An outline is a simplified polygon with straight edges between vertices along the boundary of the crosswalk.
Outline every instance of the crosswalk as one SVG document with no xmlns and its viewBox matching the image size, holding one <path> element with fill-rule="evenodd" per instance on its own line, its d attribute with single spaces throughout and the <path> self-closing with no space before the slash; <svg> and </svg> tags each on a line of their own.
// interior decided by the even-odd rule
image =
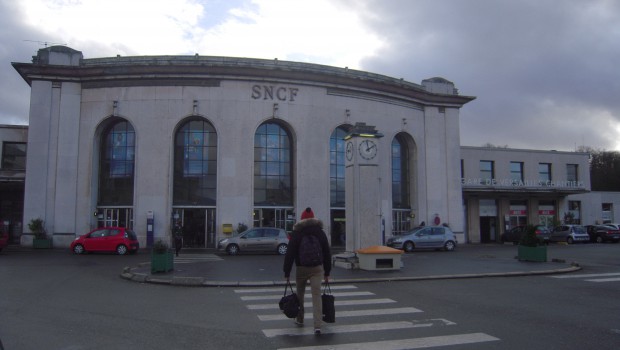
<svg viewBox="0 0 620 350">
<path fill-rule="evenodd" d="M 336 323 L 325 325 L 322 329 L 322 334 L 349 334 L 379 332 L 385 331 L 443 327 L 448 335 L 440 336 L 385 340 L 355 343 L 335 344 L 319 346 L 287 348 L 282 350 L 331 349 L 335 350 L 354 349 L 368 350 L 373 349 L 391 350 L 428 348 L 451 345 L 480 343 L 498 341 L 500 339 L 484 333 L 453 334 L 456 323 L 446 319 L 438 318 L 424 318 L 424 311 L 415 307 L 399 305 L 398 301 L 388 298 L 379 297 L 372 292 L 359 289 L 356 285 L 346 284 L 344 285 L 330 285 L 332 293 L 335 297 L 336 315 Z M 303 327 L 298 327 L 279 310 L 278 301 L 282 297 L 283 287 L 267 287 L 265 288 L 253 288 L 235 289 L 234 291 L 249 310 L 253 311 L 261 322 L 265 325 L 261 331 L 265 337 L 270 338 L 289 336 L 307 337 L 314 336 L 313 328 L 309 326 Z M 312 323 L 312 307 L 311 296 L 308 290 L 305 294 L 304 307 L 310 323 Z M 381 316 L 388 316 L 383 322 Z M 386 337 L 378 336 L 379 340 Z M 402 334 L 412 334 L 406 331 Z"/>
<path fill-rule="evenodd" d="M 620 272 L 615 273 L 608 273 L 586 274 L 574 274 L 554 275 L 548 277 L 559 279 L 583 279 L 584 281 L 597 283 L 614 282 L 620 282 Z"/>
<path fill-rule="evenodd" d="M 222 261 L 222 258 L 215 254 L 181 254 L 177 257 L 176 255 L 174 258 L 174 264 L 194 263 L 198 262 L 217 261 Z"/>
</svg>

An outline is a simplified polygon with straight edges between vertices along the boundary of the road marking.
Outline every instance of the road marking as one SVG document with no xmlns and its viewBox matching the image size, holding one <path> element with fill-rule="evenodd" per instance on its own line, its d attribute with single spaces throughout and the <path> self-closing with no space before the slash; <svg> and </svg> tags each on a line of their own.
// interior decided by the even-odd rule
<svg viewBox="0 0 620 350">
<path fill-rule="evenodd" d="M 602 273 L 598 274 L 583 274 L 557 275 L 551 276 L 549 277 L 561 279 L 572 278 L 584 278 L 595 277 L 616 276 L 620 276 L 620 273 Z"/>
<path fill-rule="evenodd" d="M 252 293 L 260 293 L 273 292 L 277 291 L 279 292 L 283 292 L 283 288 L 281 287 L 273 287 L 269 288 L 255 288 L 239 289 L 235 289 L 234 292 L 239 294 Z M 356 288 L 359 288 L 353 285 L 330 285 L 330 289 L 333 290 L 358 289 Z M 293 284 L 293 289 L 295 289 L 295 287 Z"/>
<path fill-rule="evenodd" d="M 276 295 L 272 295 L 250 296 L 241 296 L 241 300 L 245 301 L 268 300 L 279 300 L 284 294 L 278 294 Z M 342 297 L 363 296 L 370 296 L 375 295 L 374 293 L 365 291 L 360 292 L 337 292 L 330 294 L 336 297 Z M 305 293 L 303 298 L 307 299 L 312 297 L 311 293 Z"/>
<path fill-rule="evenodd" d="M 174 256 L 174 263 L 180 263 L 178 264 L 189 263 L 201 262 L 212 261 L 222 261 L 224 260 L 220 257 L 214 254 L 186 254 L 178 257 Z"/>
<path fill-rule="evenodd" d="M 436 320 L 427 320 L 416 322 L 405 321 L 362 324 L 332 326 L 332 325 L 322 328 L 322 334 L 346 333 L 359 332 L 364 332 L 390 330 L 416 328 L 431 327 L 435 325 L 456 325 L 453 322 L 441 319 Z M 294 327 L 296 328 L 272 329 L 264 329 L 263 332 L 266 337 L 287 336 L 312 335 L 314 332 L 312 327 Z"/>
<path fill-rule="evenodd" d="M 498 341 L 501 339 L 482 333 L 471 333 L 469 334 L 461 334 L 420 338 L 415 338 L 399 340 L 383 341 L 358 343 L 354 343 L 335 345 L 315 346 L 290 348 L 282 348 L 277 350 L 307 350 L 311 349 L 316 350 L 373 350 L 377 349 L 386 350 L 396 350 L 417 349 L 444 346 L 477 343 L 494 341 Z"/>
<path fill-rule="evenodd" d="M 620 277 L 615 277 L 617 278 L 611 278 L 593 279 L 587 279 L 584 281 L 593 282 L 611 282 L 620 281 Z"/>
<path fill-rule="evenodd" d="M 381 298 L 377 299 L 369 299 L 351 300 L 343 301 L 335 300 L 335 306 L 361 305 L 380 304 L 391 303 L 395 303 L 396 301 L 386 298 Z M 279 309 L 278 303 L 270 303 L 268 304 L 255 304 L 247 305 L 247 308 L 251 310 L 258 310 Z M 304 302 L 304 306 L 305 310 L 310 310 L 313 302 Z"/>
<path fill-rule="evenodd" d="M 402 308 L 378 309 L 357 310 L 343 311 L 337 310 L 336 315 L 337 318 L 352 317 L 369 316 L 392 315 L 414 313 L 419 313 L 424 311 L 411 307 L 404 307 Z M 262 315 L 258 315 L 259 320 L 264 321 L 275 321 L 286 320 L 288 319 L 284 314 L 280 313 L 278 314 Z"/>
</svg>

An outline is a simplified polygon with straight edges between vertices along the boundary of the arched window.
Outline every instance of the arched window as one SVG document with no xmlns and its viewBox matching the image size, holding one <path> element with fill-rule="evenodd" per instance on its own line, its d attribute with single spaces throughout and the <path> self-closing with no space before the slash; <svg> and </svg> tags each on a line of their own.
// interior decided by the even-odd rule
<svg viewBox="0 0 620 350">
<path fill-rule="evenodd" d="M 393 208 L 408 209 L 410 208 L 410 195 L 409 172 L 409 152 L 406 143 L 399 134 L 393 139 L 391 148 L 392 168 L 392 204 Z"/>
<path fill-rule="evenodd" d="M 217 157 L 217 135 L 213 126 L 202 118 L 194 117 L 185 122 L 177 131 L 175 136 L 174 157 L 174 176 L 173 205 L 215 205 L 216 201 Z"/>
<path fill-rule="evenodd" d="M 131 124 L 124 120 L 118 120 L 112 123 L 103 131 L 100 150 L 100 157 L 98 199 L 97 204 L 100 206 L 133 206 L 134 178 L 135 144 L 135 133 Z"/>
<path fill-rule="evenodd" d="M 330 139 L 330 204 L 332 208 L 345 208 L 345 145 L 344 136 L 347 135 L 348 131 L 346 126 L 340 126 L 332 132 Z"/>
<path fill-rule="evenodd" d="M 254 204 L 257 206 L 293 206 L 293 201 L 292 189 L 293 187 L 292 179 L 291 140 L 289 133 L 283 127 L 276 123 L 267 122 L 261 125 L 257 130 L 254 137 Z"/>
<path fill-rule="evenodd" d="M 411 187 L 410 180 L 411 176 L 410 169 L 410 150 L 405 135 L 399 134 L 393 139 L 391 147 L 392 181 L 392 234 L 396 235 L 401 234 L 407 231 L 411 228 Z"/>
</svg>

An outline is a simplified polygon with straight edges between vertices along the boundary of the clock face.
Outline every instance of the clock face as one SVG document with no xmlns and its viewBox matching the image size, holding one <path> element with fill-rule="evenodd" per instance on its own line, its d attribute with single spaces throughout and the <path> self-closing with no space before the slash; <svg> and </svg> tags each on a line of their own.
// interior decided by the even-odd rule
<svg viewBox="0 0 620 350">
<path fill-rule="evenodd" d="M 353 143 L 351 142 L 347 142 L 346 149 L 346 159 L 349 161 L 351 161 L 353 157 Z"/>
<path fill-rule="evenodd" d="M 361 157 L 367 160 L 371 160 L 372 159 L 376 156 L 377 152 L 377 145 L 374 141 L 369 139 L 364 139 L 359 145 L 359 152 Z"/>
</svg>

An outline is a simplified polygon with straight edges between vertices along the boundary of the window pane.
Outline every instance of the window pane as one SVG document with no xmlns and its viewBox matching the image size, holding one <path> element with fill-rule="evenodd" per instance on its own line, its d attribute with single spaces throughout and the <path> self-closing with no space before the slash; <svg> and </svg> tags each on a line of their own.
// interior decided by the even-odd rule
<svg viewBox="0 0 620 350">
<path fill-rule="evenodd" d="M 292 197 L 290 192 L 291 174 L 291 163 L 290 165 L 291 154 L 289 136 L 287 132 L 281 126 L 276 123 L 265 123 L 258 128 L 255 134 L 254 171 L 254 182 L 255 194 L 254 201 L 256 205 L 292 205 Z"/>
<path fill-rule="evenodd" d="M 195 117 L 180 126 L 175 136 L 174 167 L 174 178 L 173 201 L 174 205 L 215 205 L 216 199 L 215 191 L 216 187 L 217 159 L 217 134 L 210 123 L 201 118 Z"/>
<path fill-rule="evenodd" d="M 102 135 L 100 149 L 101 151 L 99 159 L 100 164 L 98 196 L 98 205 L 133 205 L 133 197 L 134 175 L 133 173 L 134 163 L 135 135 L 132 125 L 125 121 L 118 121 L 106 129 Z"/>
<path fill-rule="evenodd" d="M 345 143 L 344 138 L 349 131 L 344 126 L 340 126 L 333 131 L 330 137 L 330 181 L 332 184 L 330 198 L 330 205 L 333 207 L 344 207 L 344 195 L 345 159 L 344 155 L 345 149 Z M 340 183 L 343 184 L 342 186 L 336 185 Z"/>
</svg>

